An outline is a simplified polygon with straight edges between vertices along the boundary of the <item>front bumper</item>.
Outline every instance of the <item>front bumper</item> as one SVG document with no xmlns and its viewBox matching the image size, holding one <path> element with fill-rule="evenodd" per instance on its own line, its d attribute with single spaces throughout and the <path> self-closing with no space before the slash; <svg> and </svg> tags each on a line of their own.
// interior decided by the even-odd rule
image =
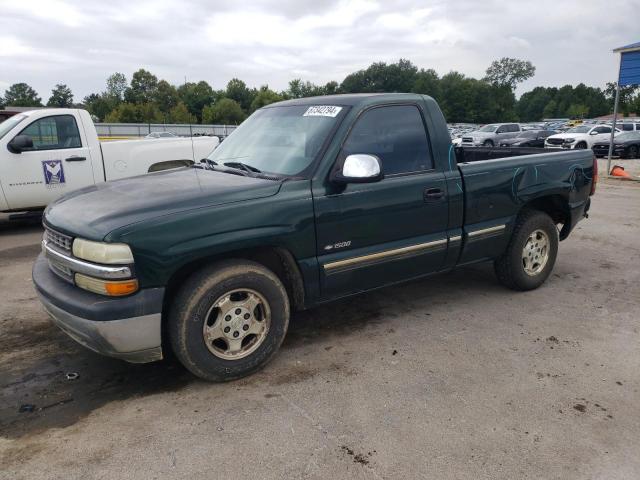
<svg viewBox="0 0 640 480">
<path fill-rule="evenodd" d="M 161 332 L 161 315 L 164 293 L 163 288 L 145 289 L 127 297 L 110 298 L 82 290 L 66 282 L 51 271 L 47 259 L 41 254 L 34 264 L 32 275 L 37 294 L 45 309 L 57 326 L 80 344 L 98 353 L 136 363 L 145 363 L 162 359 Z"/>
</svg>

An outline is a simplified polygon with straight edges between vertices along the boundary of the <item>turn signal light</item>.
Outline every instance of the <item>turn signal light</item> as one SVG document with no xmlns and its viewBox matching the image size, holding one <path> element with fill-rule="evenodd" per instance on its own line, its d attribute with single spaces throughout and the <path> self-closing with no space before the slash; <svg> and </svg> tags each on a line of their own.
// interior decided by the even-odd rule
<svg viewBox="0 0 640 480">
<path fill-rule="evenodd" d="M 136 292 L 139 286 L 137 280 L 133 279 L 121 281 L 112 281 L 99 279 L 80 274 L 75 274 L 75 284 L 79 287 L 92 292 L 108 296 L 125 296 Z"/>
</svg>

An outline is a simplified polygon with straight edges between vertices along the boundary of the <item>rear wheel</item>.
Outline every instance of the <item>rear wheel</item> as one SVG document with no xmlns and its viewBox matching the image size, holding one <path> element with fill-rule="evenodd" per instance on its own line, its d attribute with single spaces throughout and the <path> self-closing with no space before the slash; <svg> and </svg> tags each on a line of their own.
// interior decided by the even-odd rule
<svg viewBox="0 0 640 480">
<path fill-rule="evenodd" d="M 534 210 L 527 210 L 519 216 L 510 241 L 505 253 L 494 262 L 495 271 L 499 281 L 504 285 L 515 290 L 530 290 L 539 287 L 548 277 L 555 263 L 559 242 L 557 229 L 552 219 L 545 213 Z"/>
<path fill-rule="evenodd" d="M 190 277 L 175 298 L 169 315 L 168 331 L 173 351 L 184 366 L 197 376 L 210 381 L 227 381 L 248 375 L 264 366 L 274 355 L 284 339 L 288 326 L 290 311 L 289 302 L 285 288 L 275 274 L 258 263 L 241 260 L 222 262 L 204 269 Z"/>
</svg>

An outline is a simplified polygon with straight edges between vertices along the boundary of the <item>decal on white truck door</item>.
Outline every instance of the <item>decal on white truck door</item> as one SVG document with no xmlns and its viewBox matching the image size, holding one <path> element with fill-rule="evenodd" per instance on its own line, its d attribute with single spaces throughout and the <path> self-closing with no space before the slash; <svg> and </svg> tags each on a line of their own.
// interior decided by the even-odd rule
<svg viewBox="0 0 640 480">
<path fill-rule="evenodd" d="M 64 172 L 63 165 L 61 160 L 48 160 L 42 162 L 45 183 L 48 188 L 53 188 L 65 185 L 65 177 Z"/>
</svg>

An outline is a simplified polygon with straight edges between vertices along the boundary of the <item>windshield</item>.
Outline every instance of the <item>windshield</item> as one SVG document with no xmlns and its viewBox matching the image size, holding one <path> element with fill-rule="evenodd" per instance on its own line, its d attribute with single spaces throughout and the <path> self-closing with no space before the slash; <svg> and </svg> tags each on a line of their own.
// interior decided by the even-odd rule
<svg viewBox="0 0 640 480">
<path fill-rule="evenodd" d="M 24 119 L 26 118 L 26 115 L 15 115 L 0 123 L 0 139 L 4 137 L 10 130 Z"/>
<path fill-rule="evenodd" d="M 594 127 L 588 126 L 583 126 L 577 126 L 569 129 L 564 133 L 587 133 Z"/>
<path fill-rule="evenodd" d="M 627 132 L 616 136 L 615 139 L 616 142 L 625 142 L 629 141 L 640 140 L 640 131 L 638 132 Z"/>
<path fill-rule="evenodd" d="M 318 153 L 330 132 L 346 109 L 338 106 L 318 106 L 301 105 L 295 106 L 268 107 L 257 111 L 244 122 L 207 157 L 221 165 L 230 162 L 240 162 L 261 171 L 283 175 L 296 175 L 307 168 Z"/>
<path fill-rule="evenodd" d="M 495 131 L 498 127 L 498 125 L 486 125 L 484 126 L 477 131 L 481 132 L 495 132 Z"/>
</svg>

